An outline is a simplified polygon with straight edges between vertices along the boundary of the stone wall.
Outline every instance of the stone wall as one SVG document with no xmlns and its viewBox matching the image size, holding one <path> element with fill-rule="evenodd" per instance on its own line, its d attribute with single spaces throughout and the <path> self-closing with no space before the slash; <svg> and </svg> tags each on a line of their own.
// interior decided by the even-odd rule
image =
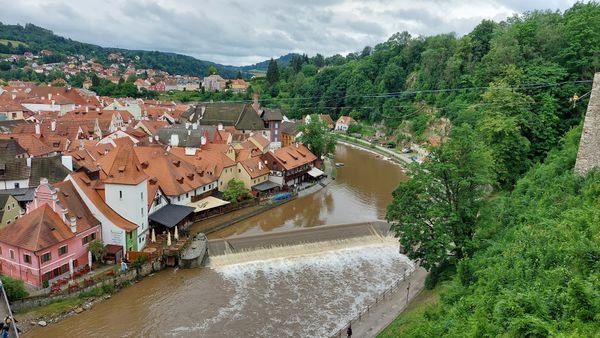
<svg viewBox="0 0 600 338">
<path fill-rule="evenodd" d="M 15 311 L 21 311 L 45 305 L 62 300 L 79 297 L 79 293 L 90 291 L 95 288 L 102 287 L 102 285 L 110 284 L 114 285 L 117 289 L 129 284 L 131 282 L 138 279 L 160 270 L 166 266 L 161 261 L 147 262 L 139 268 L 139 275 L 134 269 L 130 269 L 124 273 L 117 273 L 114 277 L 102 280 L 92 285 L 70 293 L 64 293 L 53 295 L 31 297 L 11 302 L 11 308 Z"/>
<path fill-rule="evenodd" d="M 586 175 L 592 169 L 600 166 L 600 73 L 595 73 L 592 90 L 587 109 L 580 141 L 575 168 L 575 174 L 582 176 Z"/>
</svg>

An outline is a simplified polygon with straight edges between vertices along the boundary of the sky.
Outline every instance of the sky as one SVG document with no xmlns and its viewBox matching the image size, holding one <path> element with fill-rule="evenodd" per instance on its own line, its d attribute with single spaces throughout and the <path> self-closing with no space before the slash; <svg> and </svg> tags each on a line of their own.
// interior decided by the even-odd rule
<svg viewBox="0 0 600 338">
<path fill-rule="evenodd" d="M 459 36 L 468 33 L 483 19 L 501 21 L 514 14 L 536 9 L 565 10 L 573 4 L 575 0 L 495 0 L 491 1 L 443 0 L 248 0 L 111 0 L 98 1 L 78 0 L 0 0 L 0 21 L 5 24 L 30 23 L 49 29 L 62 36 L 107 47 L 168 51 L 194 56 L 199 59 L 233 65 L 248 65 L 292 52 L 306 53 L 312 56 L 318 53 L 329 56 L 339 53 L 344 55 L 387 40 L 395 32 L 407 31 L 415 36 L 454 32 Z"/>
</svg>

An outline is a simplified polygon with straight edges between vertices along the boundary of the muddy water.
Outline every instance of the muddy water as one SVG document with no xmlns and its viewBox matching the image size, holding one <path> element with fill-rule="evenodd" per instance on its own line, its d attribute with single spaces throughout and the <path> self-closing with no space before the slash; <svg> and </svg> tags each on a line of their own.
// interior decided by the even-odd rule
<svg viewBox="0 0 600 338">
<path fill-rule="evenodd" d="M 392 239 L 367 238 L 341 247 L 325 242 L 322 247 L 288 257 L 273 257 L 268 253 L 259 261 L 212 261 L 210 267 L 191 270 L 166 270 L 118 293 L 109 300 L 97 305 L 91 310 L 44 328 L 38 328 L 24 337 L 247 337 L 326 337 L 338 329 L 379 293 L 394 282 L 410 264 L 398 251 L 397 242 Z M 398 166 L 374 158 L 373 154 L 338 145 L 336 161 L 345 163 L 345 167 L 339 169 L 338 178 L 332 185 L 313 195 L 298 199 L 265 214 L 247 220 L 218 234 L 223 237 L 243 233 L 252 233 L 318 225 L 357 222 L 383 218 L 390 194 L 399 181 L 405 178 Z"/>
<path fill-rule="evenodd" d="M 398 183 L 406 178 L 399 166 L 393 163 L 375 158 L 374 154 L 361 150 L 342 145 L 338 145 L 336 149 L 336 162 L 344 163 L 344 166 L 338 169 L 337 180 L 325 189 L 313 194 L 295 200 L 270 211 L 266 214 L 261 214 L 229 227 L 221 231 L 211 234 L 209 238 L 227 237 L 242 234 L 255 234 L 267 231 L 280 230 L 285 230 L 297 227 L 309 227 L 318 225 L 351 223 L 384 219 L 386 207 L 391 200 L 391 193 Z"/>
</svg>

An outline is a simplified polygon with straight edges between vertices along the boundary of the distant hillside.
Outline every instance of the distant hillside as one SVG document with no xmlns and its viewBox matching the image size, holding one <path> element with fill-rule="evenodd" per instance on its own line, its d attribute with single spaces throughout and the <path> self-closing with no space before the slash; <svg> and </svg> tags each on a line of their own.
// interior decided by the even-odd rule
<svg viewBox="0 0 600 338">
<path fill-rule="evenodd" d="M 253 70 L 266 71 L 268 67 L 270 60 L 265 60 L 265 61 L 251 65 L 239 67 L 243 72 L 248 72 Z M 300 54 L 294 53 L 289 53 L 276 59 L 274 60 L 280 65 L 286 65 L 296 56 L 301 56 Z"/>
<path fill-rule="evenodd" d="M 11 49 L 0 50 L 0 54 L 22 53 L 28 51 L 36 53 L 44 49 L 50 50 L 57 54 L 70 56 L 83 55 L 87 58 L 94 58 L 100 63 L 107 65 L 113 63 L 106 58 L 111 53 L 120 53 L 125 59 L 129 60 L 138 68 L 149 68 L 167 71 L 172 74 L 203 76 L 207 75 L 209 66 L 215 66 L 220 74 L 226 78 L 234 78 L 239 70 L 246 77 L 250 77 L 249 69 L 266 69 L 269 60 L 250 66 L 240 67 L 223 65 L 208 61 L 200 60 L 190 56 L 173 53 L 154 51 L 132 50 L 116 48 L 107 48 L 96 45 L 76 41 L 56 35 L 52 31 L 30 24 L 22 25 L 7 25 L 0 23 L 0 41 L 11 42 L 8 46 L 4 42 L 2 47 Z M 280 58 L 286 64 L 294 54 L 289 54 Z"/>
</svg>

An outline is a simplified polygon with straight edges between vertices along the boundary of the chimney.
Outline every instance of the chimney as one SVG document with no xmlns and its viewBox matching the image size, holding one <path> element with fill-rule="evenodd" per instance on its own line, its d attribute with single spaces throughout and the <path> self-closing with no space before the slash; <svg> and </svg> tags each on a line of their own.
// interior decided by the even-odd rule
<svg viewBox="0 0 600 338">
<path fill-rule="evenodd" d="M 206 144 L 206 139 L 203 135 L 201 138 L 201 146 L 207 145 Z"/>
<path fill-rule="evenodd" d="M 190 122 L 186 122 L 185 124 L 185 128 L 188 129 L 190 128 Z"/>
<path fill-rule="evenodd" d="M 73 233 L 76 233 L 77 231 L 77 218 L 75 216 L 71 216 L 69 220 L 70 222 L 70 228 Z"/>
<path fill-rule="evenodd" d="M 52 94 L 50 93 L 48 93 L 48 100 L 51 100 L 52 98 Z"/>
<path fill-rule="evenodd" d="M 263 166 L 262 162 L 260 160 L 258 163 L 258 169 L 261 170 L 262 170 Z"/>
<path fill-rule="evenodd" d="M 259 94 L 255 92 L 254 94 L 253 92 L 253 102 L 252 107 L 256 110 L 254 111 L 259 112 L 260 108 L 259 98 Z"/>
<path fill-rule="evenodd" d="M 41 133 L 41 127 L 39 122 L 36 122 L 35 125 L 35 133 L 36 135 L 40 135 Z"/>
<path fill-rule="evenodd" d="M 89 112 L 89 106 L 87 106 L 86 105 L 85 110 L 86 113 Z"/>
<path fill-rule="evenodd" d="M 83 150 L 84 148 L 84 146 L 83 139 L 80 139 L 79 142 L 79 150 Z"/>
<path fill-rule="evenodd" d="M 31 157 L 27 157 L 26 162 L 28 167 L 31 167 Z"/>
<path fill-rule="evenodd" d="M 52 120 L 51 123 L 51 131 L 53 131 L 53 133 L 56 129 L 56 120 Z"/>
<path fill-rule="evenodd" d="M 218 123 L 218 130 L 221 131 L 224 129 L 223 126 L 223 124 L 222 123 Z"/>
<path fill-rule="evenodd" d="M 12 100 L 15 100 L 16 98 L 16 94 L 12 94 Z"/>
</svg>

